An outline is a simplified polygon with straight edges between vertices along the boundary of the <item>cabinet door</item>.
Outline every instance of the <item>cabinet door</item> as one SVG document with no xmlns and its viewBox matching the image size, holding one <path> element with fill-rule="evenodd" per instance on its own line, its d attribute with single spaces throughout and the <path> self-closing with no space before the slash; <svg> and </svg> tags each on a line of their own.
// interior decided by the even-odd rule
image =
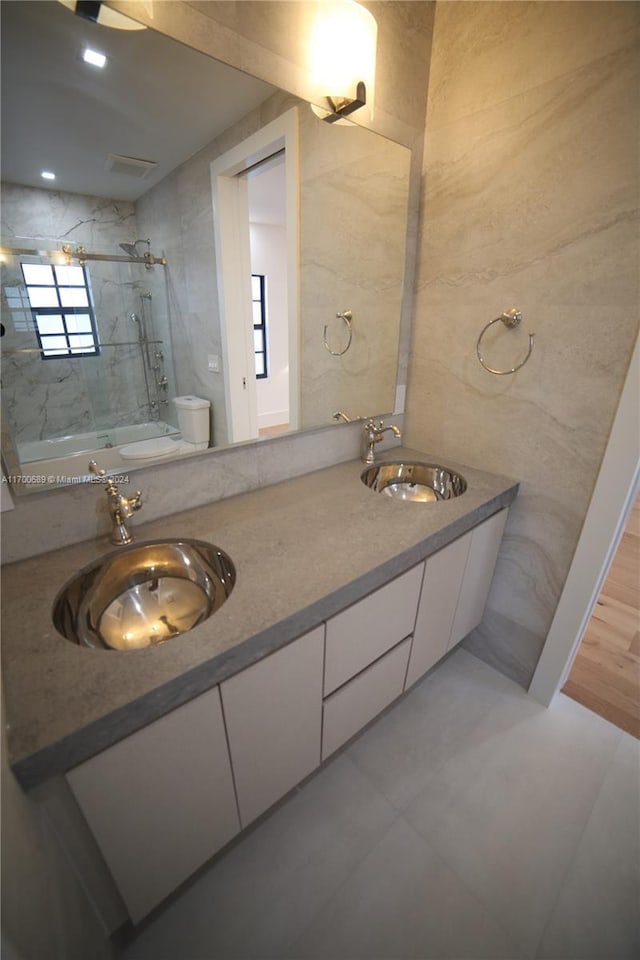
<svg viewBox="0 0 640 960">
<path fill-rule="evenodd" d="M 326 696 L 377 659 L 388 650 L 413 632 L 424 567 L 424 562 L 418 565 L 329 620 L 327 626 L 324 692 Z"/>
<path fill-rule="evenodd" d="M 314 770 L 320 762 L 324 625 L 320 626 L 282 649 L 222 683 L 221 691 L 242 826 L 247 825 Z"/>
<path fill-rule="evenodd" d="M 472 530 L 427 559 L 407 676 L 406 687 L 410 686 L 426 673 L 435 663 L 443 657 L 447 650 L 470 547 Z"/>
<path fill-rule="evenodd" d="M 411 639 L 407 638 L 372 665 L 327 698 L 324 704 L 322 760 L 329 756 L 340 746 L 352 737 L 394 700 L 402 694 Z"/>
<path fill-rule="evenodd" d="M 240 830 L 218 688 L 214 688 L 75 768 L 67 774 L 67 779 L 109 867 L 133 921 L 137 923 Z"/>
<path fill-rule="evenodd" d="M 449 642 L 449 649 L 459 642 L 481 622 L 489 591 L 508 514 L 508 509 L 503 509 L 471 531 L 471 540 L 464 577 L 458 601 L 456 612 Z"/>
</svg>

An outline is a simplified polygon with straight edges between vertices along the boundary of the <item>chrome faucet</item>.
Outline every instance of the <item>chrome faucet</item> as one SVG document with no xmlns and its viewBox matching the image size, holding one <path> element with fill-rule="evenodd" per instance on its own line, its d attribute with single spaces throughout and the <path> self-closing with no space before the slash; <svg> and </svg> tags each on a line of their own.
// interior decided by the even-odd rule
<svg viewBox="0 0 640 960">
<path fill-rule="evenodd" d="M 120 494 L 116 483 L 110 479 L 106 479 L 105 490 L 107 495 L 109 512 L 113 523 L 113 527 L 110 540 L 114 545 L 125 545 L 133 542 L 133 537 L 127 525 L 127 521 L 132 517 L 133 513 L 140 509 L 142 505 L 142 493 L 138 490 L 132 498 L 127 498 Z M 106 477 L 106 471 L 100 468 L 94 459 L 89 462 L 89 471 L 100 478 Z"/>
<path fill-rule="evenodd" d="M 375 461 L 375 445 L 383 439 L 383 434 L 388 431 L 392 432 L 396 438 L 401 439 L 401 431 L 396 425 L 392 424 L 385 426 L 383 420 L 380 420 L 376 423 L 372 418 L 368 418 L 363 426 L 361 449 L 361 461 L 367 464 L 373 464 Z"/>
</svg>

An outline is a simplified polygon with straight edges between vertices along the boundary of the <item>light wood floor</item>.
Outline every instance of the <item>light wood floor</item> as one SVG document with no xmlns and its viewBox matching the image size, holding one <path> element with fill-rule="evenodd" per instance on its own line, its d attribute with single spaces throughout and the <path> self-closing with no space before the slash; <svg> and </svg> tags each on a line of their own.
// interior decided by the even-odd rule
<svg viewBox="0 0 640 960">
<path fill-rule="evenodd" d="M 259 435 L 260 437 L 277 435 L 288 432 L 290 428 L 288 423 L 286 424 L 282 424 L 269 427 L 264 427 L 259 429 Z"/>
<path fill-rule="evenodd" d="M 579 651 L 563 691 L 568 696 L 640 739 L 640 495 L 635 504 L 615 557 L 581 644 Z"/>
</svg>

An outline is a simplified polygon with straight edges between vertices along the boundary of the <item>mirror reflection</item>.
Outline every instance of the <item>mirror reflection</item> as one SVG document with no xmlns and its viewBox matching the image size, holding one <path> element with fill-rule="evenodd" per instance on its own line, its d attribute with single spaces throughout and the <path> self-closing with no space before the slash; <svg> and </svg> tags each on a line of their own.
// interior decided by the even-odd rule
<svg viewBox="0 0 640 960">
<path fill-rule="evenodd" d="M 83 21 L 55 2 L 19 2 L 2 5 L 2 262 L 2 356 L 3 456 L 10 473 L 18 460 L 24 473 L 64 478 L 83 475 L 92 456 L 109 469 L 125 469 L 238 441 L 330 424 L 338 408 L 357 418 L 394 410 L 410 151 L 354 124 L 325 124 L 302 101 L 149 30 L 117 31 Z M 106 57 L 104 68 L 85 62 L 82 52 L 91 46 Z"/>
</svg>

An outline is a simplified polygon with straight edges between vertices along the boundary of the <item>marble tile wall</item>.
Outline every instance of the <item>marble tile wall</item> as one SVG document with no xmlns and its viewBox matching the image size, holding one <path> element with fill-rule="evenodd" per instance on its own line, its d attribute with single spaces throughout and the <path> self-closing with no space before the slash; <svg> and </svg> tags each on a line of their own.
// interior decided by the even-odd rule
<svg viewBox="0 0 640 960">
<path fill-rule="evenodd" d="M 101 343 L 121 343 L 129 346 L 104 347 L 97 358 L 42 360 L 39 354 L 6 354 L 3 366 L 3 402 L 14 440 L 17 444 L 118 426 L 150 418 L 141 355 L 137 342 L 141 328 L 130 320 L 130 313 L 150 315 L 151 301 L 141 299 L 141 294 L 154 290 L 156 305 L 164 300 L 160 266 L 151 272 L 136 264 L 89 261 L 87 271 Z M 12 247 L 58 250 L 63 242 L 82 245 L 95 252 L 121 254 L 118 244 L 136 236 L 135 213 L 131 203 L 2 183 L 2 244 Z M 7 335 L 3 346 L 14 348 L 37 346 L 29 314 L 14 318 L 3 296 L 2 309 Z M 22 287 L 20 260 L 35 259 L 14 257 L 3 266 L 2 287 Z M 28 330 L 16 329 L 15 321 L 28 317 Z M 166 349 L 167 361 L 170 365 L 170 351 Z"/>
<path fill-rule="evenodd" d="M 536 665 L 564 583 L 604 451 L 638 327 L 639 65 L 639 5 L 631 3 L 443 3 L 437 3 L 426 124 L 419 264 L 407 406 L 406 439 L 410 445 L 441 451 L 442 456 L 519 478 L 522 491 L 511 512 L 484 623 L 466 643 L 471 650 L 526 686 Z M 525 314 L 521 330 L 491 329 L 484 352 L 493 365 L 511 365 L 525 353 L 527 332 L 536 332 L 531 360 L 515 376 L 495 377 L 481 369 L 475 354 L 477 336 L 487 322 L 514 305 Z"/>
<path fill-rule="evenodd" d="M 334 411 L 340 409 L 354 417 L 394 411 L 398 365 L 399 321 L 402 304 L 410 159 L 410 152 L 397 143 L 374 136 L 371 131 L 356 127 L 336 127 L 320 122 L 309 109 L 300 109 L 300 305 L 302 333 L 301 356 L 301 420 L 303 428 L 328 422 Z M 345 324 L 336 318 L 337 311 L 352 310 L 352 337 L 350 345 Z M 343 356 L 332 356 L 323 345 L 325 324 L 329 346 L 334 352 L 345 350 Z"/>
</svg>

